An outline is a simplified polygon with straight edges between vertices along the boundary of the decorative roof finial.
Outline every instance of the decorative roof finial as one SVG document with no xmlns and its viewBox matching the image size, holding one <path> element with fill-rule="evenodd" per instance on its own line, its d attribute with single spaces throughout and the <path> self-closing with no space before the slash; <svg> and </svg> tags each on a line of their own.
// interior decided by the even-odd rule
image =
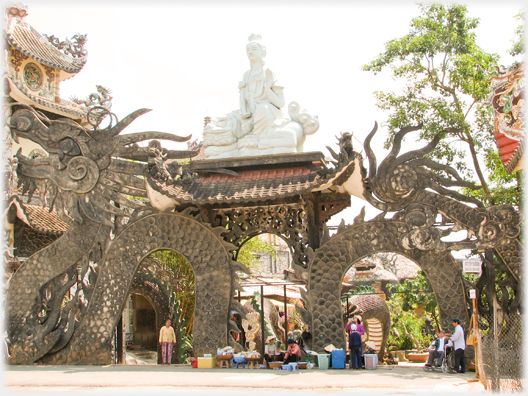
<svg viewBox="0 0 528 396">
<path fill-rule="evenodd" d="M 5 4 L 4 9 L 6 13 L 9 17 L 16 17 L 23 18 L 28 15 L 28 6 L 23 4 L 19 2 L 15 3 L 11 2 L 9 2 Z"/>
</svg>

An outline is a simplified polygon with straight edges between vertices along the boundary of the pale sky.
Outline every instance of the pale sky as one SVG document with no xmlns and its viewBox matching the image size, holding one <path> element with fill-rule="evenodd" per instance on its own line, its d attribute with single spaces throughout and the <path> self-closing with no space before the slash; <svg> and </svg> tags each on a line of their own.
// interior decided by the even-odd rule
<svg viewBox="0 0 528 396">
<path fill-rule="evenodd" d="M 73 95 L 83 98 L 94 92 L 96 83 L 110 88 L 114 97 L 112 110 L 120 120 L 140 107 L 154 110 L 141 117 L 128 127 L 126 132 L 159 131 L 201 139 L 204 116 L 218 116 L 238 108 L 238 83 L 249 66 L 245 49 L 250 33 L 260 34 L 267 49 L 266 66 L 273 70 L 285 90 L 286 104 L 295 101 L 320 118 L 320 127 L 317 133 L 306 138 L 305 151 L 321 151 L 327 155 L 326 145 L 336 149 L 336 134 L 353 131 L 355 150 L 362 152 L 364 140 L 376 121 L 381 124 L 387 115 L 375 108 L 374 90 L 397 90 L 400 84 L 393 81 L 388 72 L 376 75 L 361 71 L 361 67 L 384 51 L 384 43 L 407 34 L 410 20 L 420 13 L 415 2 L 403 1 L 387 2 L 325 1 L 323 6 L 315 2 L 279 1 L 254 2 L 250 1 L 111 1 L 57 1 L 25 0 L 29 14 L 25 19 L 41 34 L 54 35 L 62 40 L 78 33 L 87 34 L 88 63 L 78 75 L 61 84 L 61 97 L 67 99 Z M 525 4 L 521 1 L 466 2 L 470 16 L 481 18 L 476 40 L 485 51 L 499 54 L 503 65 L 510 65 L 515 59 L 505 52 L 511 47 L 515 28 L 519 23 L 512 18 Z M 332 218 L 328 225 L 338 225 L 342 218 L 350 224 L 362 206 L 367 206 L 367 219 L 378 213 L 367 202 L 353 197 L 352 207 Z M 387 154 L 380 148 L 386 131 L 380 127 L 373 143 L 379 161 Z M 407 147 L 412 147 L 413 141 L 407 141 Z M 287 115 L 287 106 L 282 111 Z"/>
</svg>

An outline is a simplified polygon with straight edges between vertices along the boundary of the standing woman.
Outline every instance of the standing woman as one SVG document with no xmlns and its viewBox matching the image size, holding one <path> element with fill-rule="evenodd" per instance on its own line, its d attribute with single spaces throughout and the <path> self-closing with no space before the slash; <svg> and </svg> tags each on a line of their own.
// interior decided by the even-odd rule
<svg viewBox="0 0 528 396">
<path fill-rule="evenodd" d="M 172 356 L 173 345 L 175 345 L 176 341 L 174 329 L 171 325 L 171 320 L 167 319 L 164 326 L 160 330 L 159 342 L 161 346 L 162 358 L 162 364 L 171 364 Z"/>
<path fill-rule="evenodd" d="M 356 314 L 355 318 L 356 328 L 358 333 L 361 337 L 362 342 L 361 343 L 360 354 L 362 360 L 363 358 L 363 348 L 365 331 L 364 326 L 361 322 L 362 321 L 362 317 Z M 365 367 L 364 364 L 360 367 L 363 368 Z"/>
</svg>

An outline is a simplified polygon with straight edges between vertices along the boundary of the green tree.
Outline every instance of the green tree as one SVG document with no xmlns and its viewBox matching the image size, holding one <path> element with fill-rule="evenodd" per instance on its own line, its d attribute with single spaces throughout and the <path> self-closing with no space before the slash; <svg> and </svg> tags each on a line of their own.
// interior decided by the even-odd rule
<svg viewBox="0 0 528 396">
<path fill-rule="evenodd" d="M 277 256 L 277 251 L 276 247 L 264 241 L 257 236 L 247 239 L 242 245 L 238 252 L 237 260 L 243 264 L 252 272 L 258 272 L 260 269 L 260 259 L 258 253 L 261 252 L 268 253 L 275 260 Z"/>
<path fill-rule="evenodd" d="M 156 280 L 158 280 L 168 297 L 174 313 L 174 322 L 177 326 L 178 348 L 176 352 L 180 363 L 184 363 L 192 347 L 192 339 L 195 304 L 195 279 L 194 272 L 189 262 L 180 254 L 171 250 L 159 250 L 149 255 L 142 264 L 143 271 L 149 276 Z"/>
<path fill-rule="evenodd" d="M 363 70 L 377 73 L 389 67 L 394 77 L 406 82 L 401 94 L 379 91 L 375 92 L 378 107 L 390 112 L 386 124 L 389 131 L 386 147 L 390 146 L 395 133 L 402 127 L 420 124 L 424 125 L 418 138 L 427 142 L 444 129 L 451 128 L 449 132 L 445 132 L 443 138 L 430 156 L 438 161 L 455 167 L 466 180 L 476 182 L 482 186 L 477 195 L 487 206 L 503 199 L 503 179 L 491 186 L 486 174 L 493 170 L 497 150 L 492 132 L 492 115 L 486 102 L 490 89 L 488 79 L 499 58 L 497 54 L 489 54 L 477 45 L 474 30 L 478 25 L 479 19 L 469 17 L 466 6 L 455 4 L 419 4 L 421 15 L 412 19 L 409 33 L 401 38 L 389 40 L 385 45 L 385 51 L 372 61 L 363 66 Z"/>
<path fill-rule="evenodd" d="M 434 321 L 437 327 L 440 328 L 436 297 L 429 281 L 422 270 L 420 270 L 417 277 L 412 279 L 407 279 L 398 284 L 388 286 L 391 292 L 400 303 L 403 310 L 406 311 L 415 311 L 419 309 L 424 309 Z"/>
<path fill-rule="evenodd" d="M 426 332 L 426 315 L 420 312 L 424 310 L 430 318 L 431 317 L 436 328 L 440 328 L 438 311 L 436 298 L 430 283 L 422 270 L 420 270 L 417 277 L 412 279 L 407 279 L 399 284 L 388 286 L 392 294 L 391 298 L 387 301 L 391 315 L 391 319 L 392 325 L 388 340 L 389 344 L 400 350 L 415 348 L 420 349 L 428 347 L 432 341 L 432 336 Z"/>
<path fill-rule="evenodd" d="M 508 51 L 510 55 L 514 56 L 526 53 L 525 52 L 525 11 L 520 9 L 519 13 L 513 17 L 522 23 L 516 28 L 514 32 L 516 37 L 513 41 L 513 47 Z"/>
</svg>

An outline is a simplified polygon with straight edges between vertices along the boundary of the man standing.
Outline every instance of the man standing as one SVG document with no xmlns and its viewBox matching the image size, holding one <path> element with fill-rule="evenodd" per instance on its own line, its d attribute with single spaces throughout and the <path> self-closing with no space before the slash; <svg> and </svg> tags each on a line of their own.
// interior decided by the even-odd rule
<svg viewBox="0 0 528 396">
<path fill-rule="evenodd" d="M 159 342 L 161 346 L 162 358 L 162 364 L 171 364 L 172 357 L 172 353 L 173 345 L 175 345 L 176 341 L 174 329 L 171 325 L 171 320 L 167 319 L 164 326 L 160 330 Z"/>
<path fill-rule="evenodd" d="M 444 355 L 445 351 L 445 347 L 450 347 L 454 344 L 450 340 L 445 337 L 445 332 L 441 330 L 438 334 L 438 338 L 433 342 L 429 348 L 429 356 L 427 362 L 425 366 L 431 367 L 435 358 L 439 358 Z"/>
<path fill-rule="evenodd" d="M 455 354 L 455 366 L 454 373 L 464 373 L 465 371 L 464 355 L 465 347 L 465 341 L 464 332 L 462 327 L 458 318 L 454 318 L 453 323 L 455 330 L 454 334 L 450 336 L 450 338 L 454 344 Z"/>
</svg>

